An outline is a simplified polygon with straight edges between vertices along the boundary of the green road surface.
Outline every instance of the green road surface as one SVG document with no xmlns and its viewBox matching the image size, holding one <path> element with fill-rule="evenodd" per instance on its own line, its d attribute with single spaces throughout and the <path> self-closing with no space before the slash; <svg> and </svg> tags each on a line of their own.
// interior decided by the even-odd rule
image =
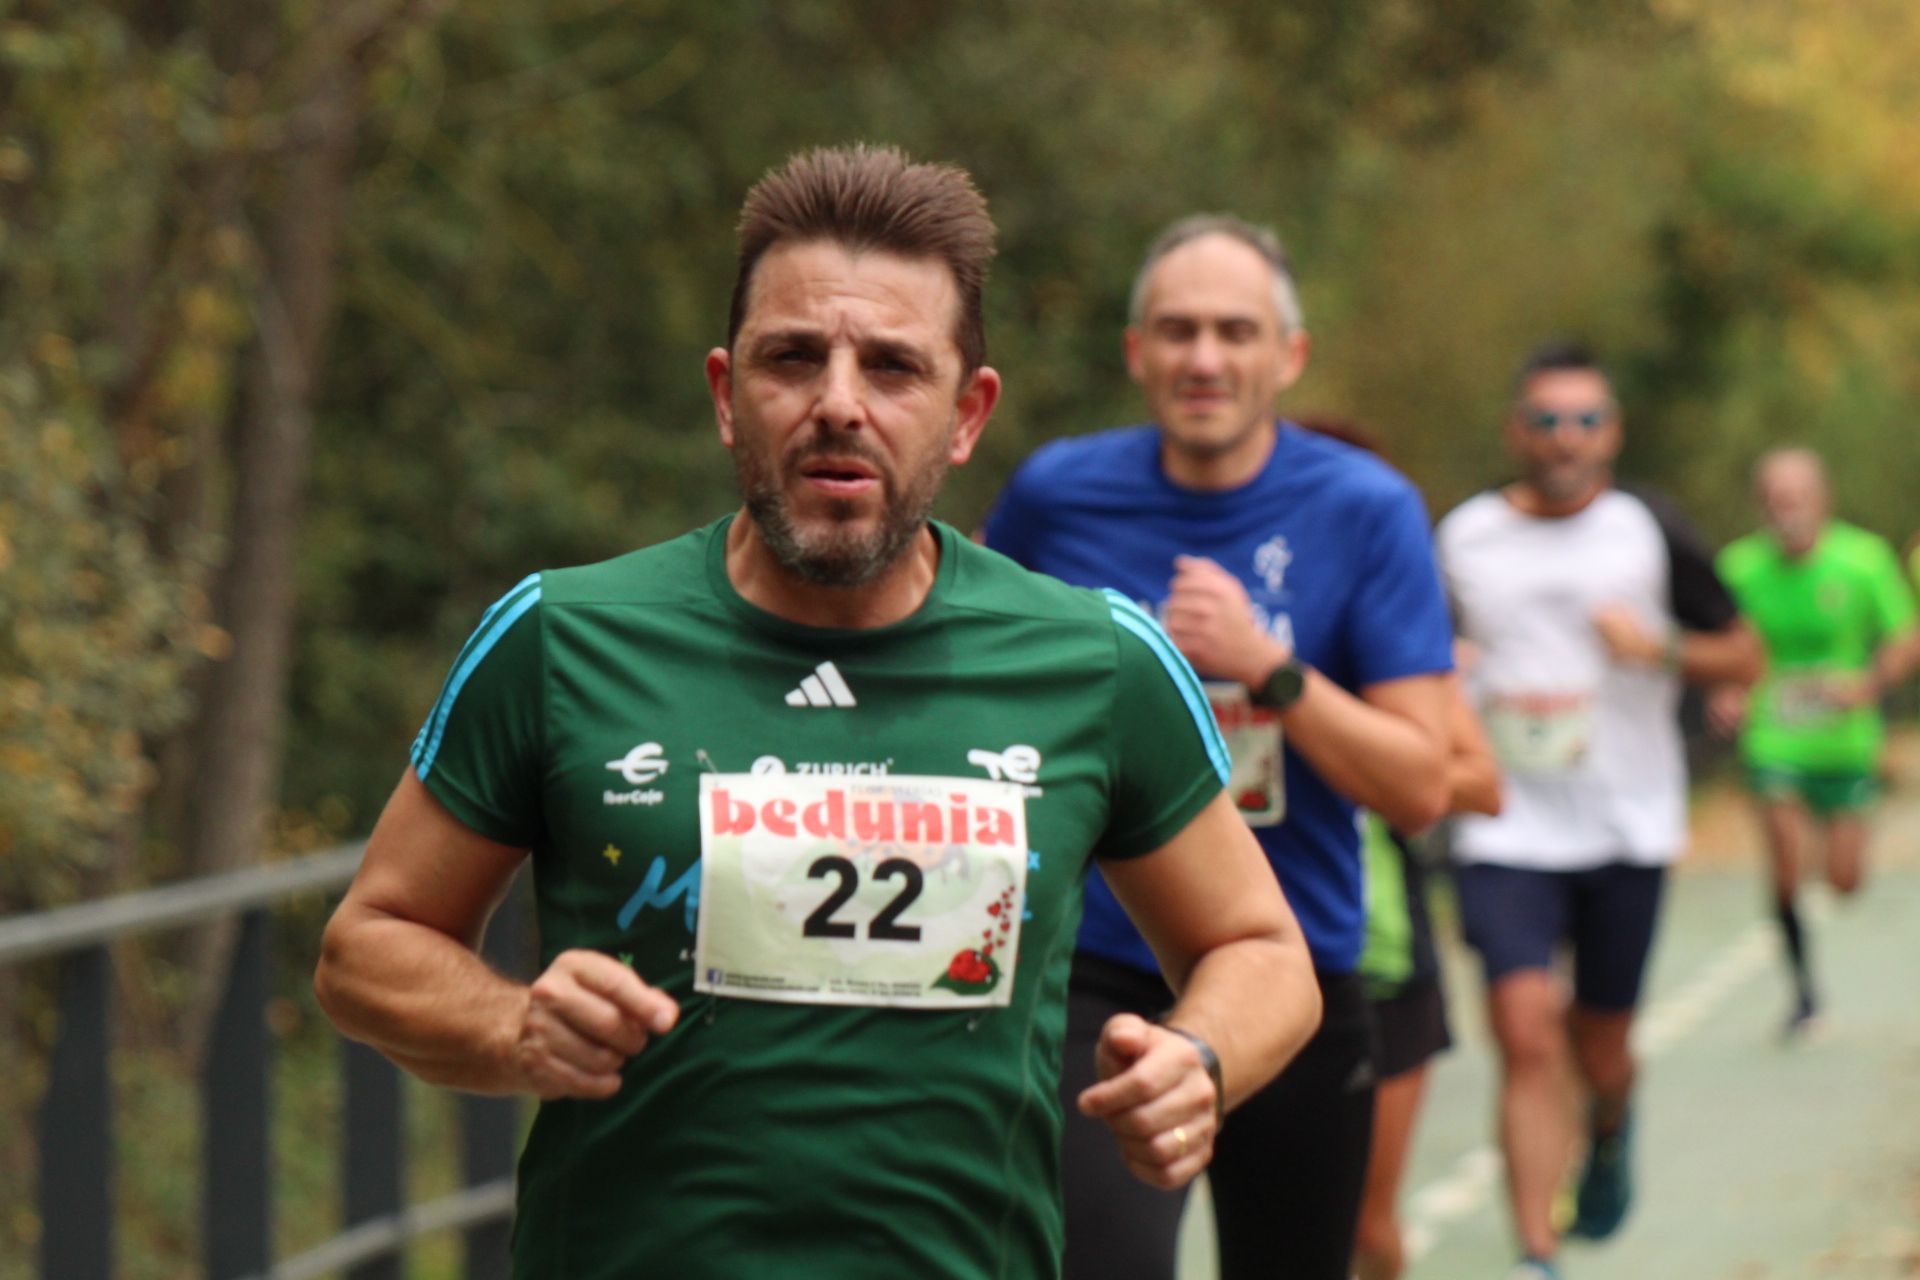
<svg viewBox="0 0 1920 1280">
<path fill-rule="evenodd" d="M 1687 859 L 1671 883 L 1638 1033 L 1641 1052 L 1634 1210 L 1619 1235 L 1604 1244 L 1569 1243 L 1560 1259 L 1565 1280 L 1888 1280 L 1920 1276 L 1920 793 L 1908 788 L 1882 807 L 1864 892 L 1850 903 L 1812 897 L 1814 956 L 1827 1010 L 1824 1029 L 1811 1040 L 1786 1046 L 1779 1036 L 1788 988 L 1774 932 L 1759 922 L 1763 902 L 1756 833 L 1735 815 L 1723 847 Z M 1514 1259 L 1500 1166 L 1490 1147 L 1494 1070 L 1482 1017 L 1480 977 L 1470 955 L 1452 946 L 1445 955 L 1457 1046 L 1433 1068 L 1401 1206 L 1417 1256 L 1407 1280 L 1500 1280 Z M 1204 1197 L 1197 1197 L 1185 1234 L 1180 1280 L 1215 1280 Z"/>
</svg>

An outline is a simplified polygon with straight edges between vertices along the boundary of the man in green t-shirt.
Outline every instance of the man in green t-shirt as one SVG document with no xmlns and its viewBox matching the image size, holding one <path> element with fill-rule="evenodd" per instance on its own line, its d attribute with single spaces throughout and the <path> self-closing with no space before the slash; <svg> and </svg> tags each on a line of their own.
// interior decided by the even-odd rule
<svg viewBox="0 0 1920 1280">
<path fill-rule="evenodd" d="M 1058 1078 L 1067 970 L 1091 857 L 1158 948 L 1179 999 L 1157 1023 L 1126 1015 L 1108 1022 L 1079 1110 L 1108 1122 L 1133 1172 L 1158 1187 L 1181 1186 L 1206 1165 L 1223 1111 L 1270 1080 L 1313 1031 L 1320 1001 L 1303 937 L 1224 785 L 1228 760 L 1195 677 L 1165 636 L 1130 602 L 1031 574 L 927 517 L 947 466 L 966 462 L 998 398 L 999 378 L 984 362 L 980 295 L 993 236 L 983 201 L 964 172 L 865 147 L 805 153 L 763 178 L 746 199 L 727 345 L 705 359 L 717 422 L 744 497 L 742 510 L 681 538 L 597 565 L 533 574 L 493 606 L 457 659 L 326 938 L 316 986 L 337 1024 L 431 1082 L 543 1099 L 520 1166 L 514 1270 L 526 1280 L 761 1277 L 1053 1277 L 1060 1263 Z M 545 971 L 528 986 L 490 972 L 472 950 L 490 912 L 530 853 Z"/>
<path fill-rule="evenodd" d="M 1871 533 L 1832 517 L 1823 463 L 1811 450 L 1792 448 L 1770 451 L 1755 464 L 1755 489 L 1766 527 L 1725 547 L 1717 568 L 1766 645 L 1770 670 L 1750 695 L 1735 689 L 1716 690 L 1709 705 L 1714 721 L 1727 732 L 1737 729 L 1748 782 L 1756 797 L 1771 857 L 1776 912 L 1796 986 L 1788 1033 L 1805 1029 L 1819 1008 L 1795 893 L 1809 828 L 1817 832 L 1824 850 L 1827 879 L 1838 892 L 1851 895 L 1861 883 L 1867 811 L 1875 797 L 1883 738 L 1881 696 L 1912 670 L 1920 654 L 1914 599 L 1891 545 Z"/>
</svg>

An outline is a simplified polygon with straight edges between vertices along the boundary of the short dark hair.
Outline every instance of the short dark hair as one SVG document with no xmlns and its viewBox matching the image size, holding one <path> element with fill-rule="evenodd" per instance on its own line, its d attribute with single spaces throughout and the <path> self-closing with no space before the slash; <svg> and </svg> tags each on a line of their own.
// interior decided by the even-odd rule
<svg viewBox="0 0 1920 1280">
<path fill-rule="evenodd" d="M 1538 344 L 1521 365 L 1514 379 L 1513 391 L 1516 398 L 1523 393 L 1530 380 L 1543 373 L 1561 371 L 1590 371 L 1601 377 L 1612 390 L 1613 379 L 1592 348 L 1581 341 L 1563 338 L 1556 338 Z"/>
<path fill-rule="evenodd" d="M 854 251 L 879 250 L 910 258 L 939 258 L 949 268 L 960 295 L 954 335 L 966 376 L 984 364 L 986 357 L 982 299 L 988 267 L 994 254 L 994 229 L 984 198 L 965 171 L 953 165 L 912 162 L 899 148 L 859 145 L 803 151 L 764 176 L 747 194 L 738 225 L 738 270 L 730 304 L 728 347 L 733 345 L 743 323 L 754 270 L 766 251 L 783 243 L 830 242 Z"/>
</svg>

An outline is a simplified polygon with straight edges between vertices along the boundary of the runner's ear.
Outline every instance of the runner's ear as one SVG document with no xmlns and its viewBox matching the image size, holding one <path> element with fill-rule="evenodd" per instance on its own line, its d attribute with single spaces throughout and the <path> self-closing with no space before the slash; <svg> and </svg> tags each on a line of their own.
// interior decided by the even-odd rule
<svg viewBox="0 0 1920 1280">
<path fill-rule="evenodd" d="M 731 355 L 726 348 L 715 347 L 705 358 L 704 370 L 713 404 L 720 439 L 724 446 L 730 449 L 734 446 L 733 419 L 731 400 Z"/>
<path fill-rule="evenodd" d="M 963 465 L 968 461 L 978 440 L 1000 397 L 1001 381 L 997 371 L 987 366 L 982 366 L 973 373 L 963 386 L 956 402 L 956 423 L 949 452 L 950 465 Z"/>
</svg>

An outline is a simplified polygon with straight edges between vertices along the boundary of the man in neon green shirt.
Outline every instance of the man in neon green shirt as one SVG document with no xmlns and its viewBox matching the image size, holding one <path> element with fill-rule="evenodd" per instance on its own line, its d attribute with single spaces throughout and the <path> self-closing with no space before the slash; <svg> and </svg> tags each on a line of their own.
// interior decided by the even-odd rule
<svg viewBox="0 0 1920 1280">
<path fill-rule="evenodd" d="M 1875 797 L 1884 732 L 1879 706 L 1881 697 L 1920 661 L 1915 602 L 1892 547 L 1880 537 L 1832 517 L 1823 463 L 1811 450 L 1793 448 L 1771 451 L 1757 462 L 1753 478 L 1766 527 L 1727 546 L 1718 558 L 1718 570 L 1768 649 L 1769 672 L 1750 694 L 1730 688 L 1716 691 L 1711 708 L 1715 722 L 1728 732 L 1738 726 L 1741 754 L 1758 804 L 1771 856 L 1776 908 L 1792 967 L 1796 998 L 1788 1033 L 1804 1030 L 1818 1010 L 1802 924 L 1794 902 L 1810 824 L 1824 845 L 1827 879 L 1838 892 L 1851 895 L 1861 884 L 1867 810 Z"/>
</svg>

